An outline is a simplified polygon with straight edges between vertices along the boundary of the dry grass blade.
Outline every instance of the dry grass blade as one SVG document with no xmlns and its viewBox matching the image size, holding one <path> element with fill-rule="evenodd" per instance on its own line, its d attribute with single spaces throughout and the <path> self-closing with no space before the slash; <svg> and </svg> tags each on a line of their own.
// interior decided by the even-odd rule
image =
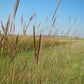
<svg viewBox="0 0 84 84">
<path fill-rule="evenodd" d="M 54 18 L 58 8 L 61 2 L 61 0 L 59 0 L 59 1 L 56 8 L 52 18 L 52 22 Z"/>
<path fill-rule="evenodd" d="M 28 57 L 27 59 L 26 57 L 25 63 L 23 67 L 22 73 L 23 72 L 27 64 Z"/>
<path fill-rule="evenodd" d="M 0 21 L 1 22 L 1 26 L 4 34 L 5 30 L 5 29 L 3 25 L 2 21 Z M 0 43 L 3 39 L 3 36 L 0 41 Z M 7 36 L 6 39 L 8 42 Z M 7 31 L 8 33 L 8 30 Z"/>
<path fill-rule="evenodd" d="M 10 29 L 10 33 L 11 35 L 12 31 L 13 22 L 12 20 Z"/>
<path fill-rule="evenodd" d="M 32 16 L 31 16 L 27 25 L 26 24 L 25 33 L 26 34 L 27 29 L 31 21 L 34 17 L 36 14 L 36 12 L 34 12 Z"/>
<path fill-rule="evenodd" d="M 53 22 L 52 26 L 54 26 L 55 22 L 57 18 L 57 16 L 56 16 Z"/>
<path fill-rule="evenodd" d="M 4 37 L 3 35 L 0 41 L 0 44 L 4 38 Z"/>
<path fill-rule="evenodd" d="M 25 35 L 26 31 L 25 32 L 26 23 L 26 21 L 23 25 L 23 35 Z"/>
<path fill-rule="evenodd" d="M 36 46 L 35 33 L 35 26 L 33 26 L 33 33 L 34 45 L 34 54 L 37 65 L 38 63 L 38 59 L 40 48 L 41 40 L 41 36 L 40 34 L 39 41 L 37 39 L 37 46 Z"/>
<path fill-rule="evenodd" d="M 41 40 L 41 33 L 39 38 L 39 42 L 38 49 L 39 47 L 38 51 L 40 48 Z M 40 52 L 38 52 L 38 53 L 39 53 Z"/>
<path fill-rule="evenodd" d="M 12 48 L 11 60 L 12 62 L 15 57 L 15 55 L 17 51 L 17 46 L 18 40 L 18 36 L 16 37 L 15 46 L 14 51 Z"/>
<path fill-rule="evenodd" d="M 4 27 L 2 21 L 0 21 L 1 23 L 2 30 L 4 31 Z"/>
<path fill-rule="evenodd" d="M 37 44 L 38 44 L 37 56 L 37 64 L 38 62 L 38 58 L 40 49 L 41 39 L 41 33 L 39 39 L 39 40 Z"/>
<path fill-rule="evenodd" d="M 36 14 L 36 12 L 34 12 L 30 19 L 30 22 Z"/>
<path fill-rule="evenodd" d="M 16 45 L 18 42 L 18 38 L 19 34 L 16 38 Z"/>
<path fill-rule="evenodd" d="M 35 35 L 35 26 L 33 26 L 33 35 L 34 43 L 34 47 L 35 59 L 36 57 L 36 46 Z"/>
<path fill-rule="evenodd" d="M 15 17 L 17 10 L 19 3 L 20 0 L 17 0 L 15 5 L 14 8 L 15 6 L 14 11 L 14 17 L 12 18 L 16 18 Z"/>
<path fill-rule="evenodd" d="M 2 44 L 4 48 L 6 37 L 9 26 L 10 22 L 10 13 L 9 15 L 6 26 L 5 25 L 4 36 Z"/>
</svg>

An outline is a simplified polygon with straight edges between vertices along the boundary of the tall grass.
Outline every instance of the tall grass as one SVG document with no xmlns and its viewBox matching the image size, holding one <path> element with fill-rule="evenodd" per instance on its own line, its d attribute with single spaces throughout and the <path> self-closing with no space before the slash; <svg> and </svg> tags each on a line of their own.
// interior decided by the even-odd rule
<svg viewBox="0 0 84 84">
<path fill-rule="evenodd" d="M 3 32 L 3 34 L 0 34 L 0 84 L 74 84 L 83 84 L 84 82 L 84 74 L 83 69 L 84 71 L 83 64 L 84 66 L 83 58 L 84 52 L 83 54 L 84 47 L 83 40 L 75 38 L 69 37 L 57 37 L 57 36 L 59 29 L 60 28 L 57 28 L 52 37 L 52 30 L 55 25 L 55 24 L 57 17 L 56 13 L 59 6 L 61 2 L 61 0 L 59 0 L 51 21 L 51 24 L 49 24 L 49 30 L 48 35 L 44 36 L 40 35 L 36 36 L 36 30 L 35 32 L 36 27 L 34 25 L 33 28 L 33 35 L 30 36 L 25 34 L 31 22 L 36 15 L 35 11 L 31 16 L 29 20 L 27 26 L 23 21 L 23 15 L 22 13 L 21 21 L 21 25 L 23 29 L 23 35 L 16 35 L 14 34 L 15 28 L 15 18 L 16 14 L 19 4 L 20 0 L 16 0 L 15 4 L 14 2 L 13 18 L 12 19 L 10 14 L 9 14 L 6 26 L 5 27 L 1 21 L 1 25 Z M 64 35 L 66 36 L 70 33 L 71 29 L 72 25 Z M 68 26 L 70 26 L 70 19 L 71 17 L 69 16 Z M 74 23 L 75 25 L 77 18 L 76 16 Z M 8 32 L 10 29 L 10 33 L 8 35 Z M 41 23 L 39 23 L 38 26 L 39 27 Z M 47 23 L 46 21 L 45 25 Z M 62 33 L 63 35 L 63 32 Z"/>
</svg>

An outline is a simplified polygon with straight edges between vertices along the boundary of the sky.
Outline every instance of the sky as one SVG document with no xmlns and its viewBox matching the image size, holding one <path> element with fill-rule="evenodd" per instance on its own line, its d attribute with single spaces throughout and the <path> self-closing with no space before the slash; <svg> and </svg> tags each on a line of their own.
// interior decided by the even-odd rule
<svg viewBox="0 0 84 84">
<path fill-rule="evenodd" d="M 49 18 L 49 22 L 51 21 L 53 14 L 56 8 L 57 4 L 60 1 L 58 0 L 20 0 L 19 6 L 16 14 L 15 21 L 16 28 L 15 31 L 16 34 L 21 34 L 23 30 L 21 26 L 21 17 L 23 13 L 23 16 L 24 22 L 28 23 L 26 22 L 28 22 L 30 17 L 33 13 L 34 12 L 36 12 L 36 19 L 33 19 L 28 29 L 30 28 L 29 32 L 27 29 L 27 34 L 32 34 L 32 30 L 33 24 L 38 25 L 40 21 L 41 23 L 42 21 L 42 27 L 46 26 L 45 25 L 45 22 L 46 18 Z M 64 30 L 66 32 L 68 29 L 68 22 L 69 16 L 71 16 L 70 25 L 71 26 L 72 26 L 71 30 L 72 32 L 76 31 L 80 36 L 80 37 L 84 37 L 84 0 L 61 0 L 61 3 L 57 11 L 56 16 L 57 14 L 57 18 L 56 22 L 57 26 L 61 25 L 59 32 L 60 30 L 60 32 Z M 13 0 L 0 0 L 0 19 L 3 23 L 5 25 L 9 14 L 10 12 L 13 16 Z M 76 24 L 73 25 L 74 21 L 74 20 L 77 16 L 77 20 Z M 0 29 L 1 31 L 1 27 L 0 25 Z"/>
</svg>

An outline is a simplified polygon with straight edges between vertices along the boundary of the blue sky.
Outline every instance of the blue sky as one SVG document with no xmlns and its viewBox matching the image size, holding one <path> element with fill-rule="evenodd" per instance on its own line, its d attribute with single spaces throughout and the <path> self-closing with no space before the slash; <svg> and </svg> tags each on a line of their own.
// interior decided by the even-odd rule
<svg viewBox="0 0 84 84">
<path fill-rule="evenodd" d="M 50 21 L 52 17 L 58 2 L 60 1 L 58 0 L 20 0 L 20 2 L 16 16 L 15 22 L 16 20 L 16 29 L 15 33 L 22 33 L 21 22 L 21 17 L 22 13 L 24 17 L 24 22 L 26 21 L 27 23 L 30 17 L 33 13 L 35 10 L 36 14 L 36 24 L 37 24 L 41 21 L 45 27 L 44 22 L 47 17 L 49 17 L 49 21 Z M 61 3 L 58 9 L 57 14 L 57 18 L 56 22 L 58 26 L 61 25 L 60 29 L 60 33 L 62 30 L 67 31 L 68 29 L 67 27 L 68 23 L 68 19 L 70 15 L 71 17 L 71 25 L 72 25 L 76 16 L 78 17 L 77 21 L 75 25 L 73 25 L 72 30 L 73 31 L 78 31 L 76 32 L 80 33 L 80 37 L 84 37 L 84 0 L 61 0 Z M 2 20 L 5 26 L 9 13 L 11 13 L 12 15 L 13 11 L 13 0 L 0 0 L 0 20 Z M 35 18 L 30 25 L 29 28 L 32 28 L 32 25 L 35 24 Z M 27 35 L 28 34 L 32 33 L 32 29 L 29 31 L 31 32 L 27 31 Z M 1 31 L 1 26 L 0 29 Z"/>
</svg>

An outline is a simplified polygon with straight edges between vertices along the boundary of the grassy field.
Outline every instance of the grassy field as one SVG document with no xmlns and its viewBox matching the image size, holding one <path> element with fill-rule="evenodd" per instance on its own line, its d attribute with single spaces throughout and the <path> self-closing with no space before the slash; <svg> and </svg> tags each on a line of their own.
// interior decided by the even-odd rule
<svg viewBox="0 0 84 84">
<path fill-rule="evenodd" d="M 0 57 L 0 83 L 3 84 L 7 83 L 8 84 L 40 84 L 83 84 L 84 82 L 84 51 L 84 41 L 82 40 L 76 40 L 63 44 L 56 44 L 52 47 L 48 46 L 44 48 L 41 45 L 40 51 L 38 64 L 36 64 L 34 53 L 34 49 L 31 49 L 26 51 L 24 50 L 20 52 L 19 50 L 12 63 L 9 58 L 11 57 L 7 56 Z"/>
<path fill-rule="evenodd" d="M 7 22 L 5 26 L 4 26 L 2 21 L 0 21 L 3 33 L 1 31 L 0 36 L 0 84 L 84 84 L 84 38 L 78 38 L 78 34 L 77 37 L 74 31 L 72 36 L 71 34 L 71 37 L 69 37 L 70 31 L 71 33 L 71 28 L 76 22 L 77 18 L 75 18 L 74 22 L 71 27 L 70 22 L 70 16 L 69 19 L 68 23 L 69 28 L 66 29 L 69 29 L 65 32 L 67 33 L 63 32 L 59 38 L 58 35 L 59 31 L 58 33 L 59 28 L 54 28 L 56 19 L 57 17 L 56 13 L 61 1 L 62 0 L 59 0 L 59 1 L 55 10 L 54 14 L 53 14 L 51 22 L 48 24 L 44 24 L 50 28 L 46 28 L 48 34 L 46 35 L 42 35 L 43 32 L 39 31 L 41 34 L 36 36 L 36 32 L 39 33 L 36 31 L 35 31 L 35 27 L 37 31 L 37 29 L 35 25 L 33 25 L 33 35 L 26 35 L 27 27 L 28 29 L 29 25 L 34 17 L 36 17 L 36 13 L 34 12 L 30 18 L 27 25 L 23 21 L 23 16 L 22 14 L 21 22 L 21 26 L 23 29 L 23 34 L 21 35 L 15 35 L 15 18 L 17 10 L 19 3 L 20 0 L 16 0 L 16 2 L 14 2 L 13 15 L 9 14 Z M 53 32 L 53 37 L 52 35 Z M 48 32 L 49 30 L 49 34 Z M 39 25 L 38 26 L 39 28 Z"/>
</svg>

